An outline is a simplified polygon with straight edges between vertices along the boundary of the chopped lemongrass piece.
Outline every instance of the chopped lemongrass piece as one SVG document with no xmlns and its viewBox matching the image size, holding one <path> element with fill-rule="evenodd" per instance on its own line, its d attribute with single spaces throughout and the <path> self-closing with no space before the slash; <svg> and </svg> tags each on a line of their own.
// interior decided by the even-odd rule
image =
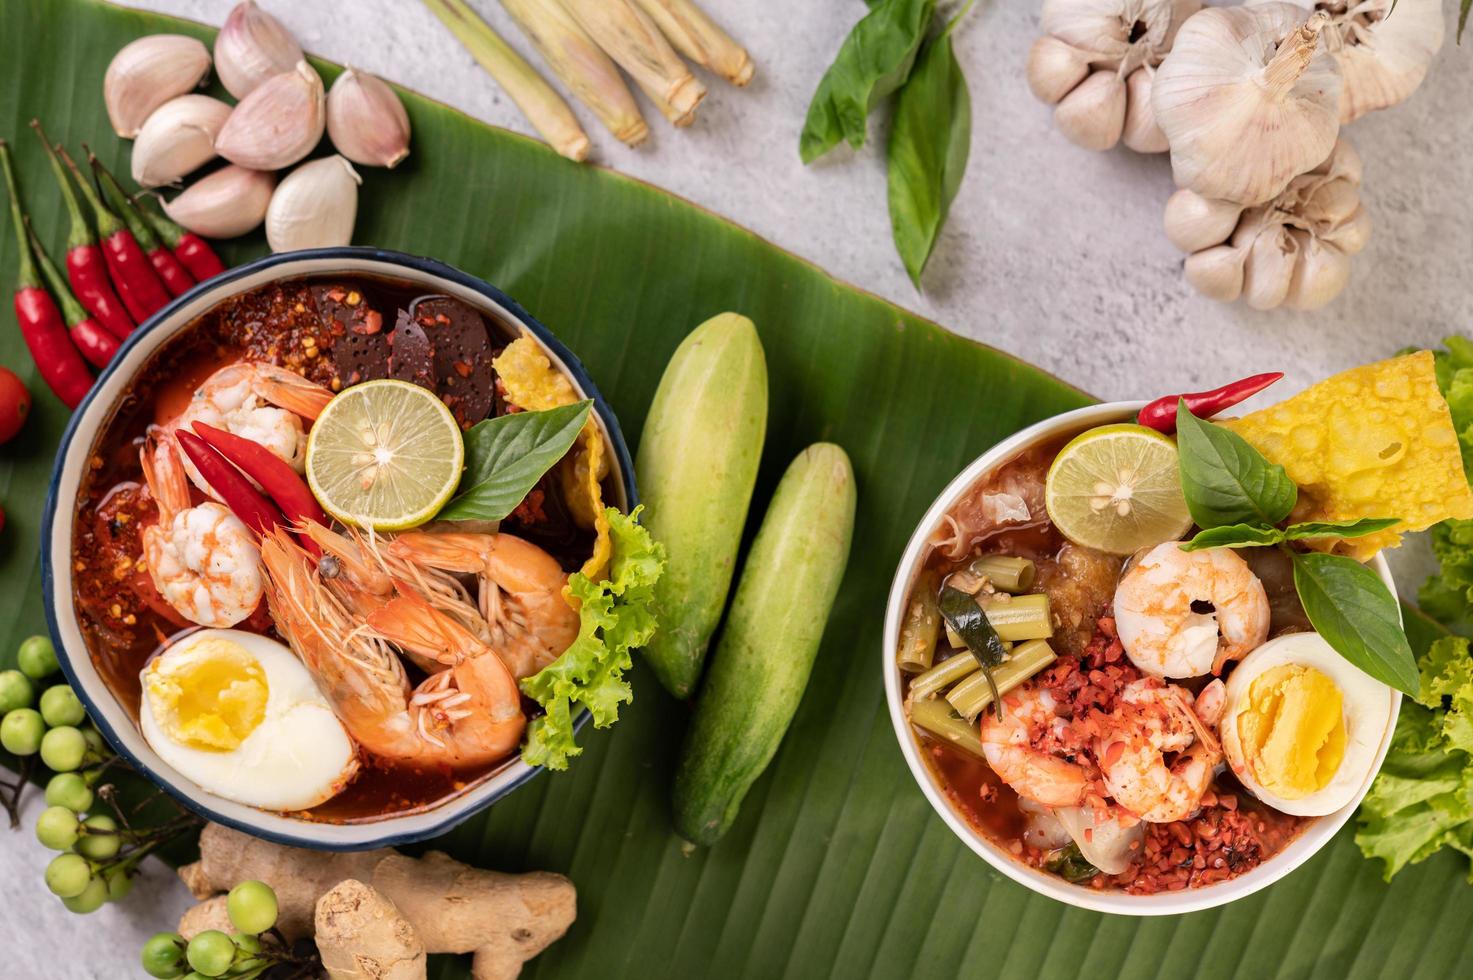
<svg viewBox="0 0 1473 980">
<path fill-rule="evenodd" d="M 897 659 L 900 669 L 912 673 L 927 670 L 932 666 L 941 620 L 937 597 L 937 577 L 935 571 L 927 571 L 921 575 L 913 589 L 902 626 Z"/>
<path fill-rule="evenodd" d="M 914 700 L 924 699 L 948 687 L 980 669 L 980 664 L 973 652 L 967 651 L 952 656 L 915 677 L 909 688 L 909 697 Z"/>
<path fill-rule="evenodd" d="M 677 50 L 695 63 L 715 73 L 737 86 L 745 86 L 753 77 L 754 65 L 745 48 L 737 43 L 690 0 L 638 0 L 639 4 Z"/>
<path fill-rule="evenodd" d="M 695 77 L 651 19 L 627 0 L 562 0 L 563 4 L 591 37 L 628 73 L 668 119 L 678 126 L 687 125 L 693 119 L 696 108 L 707 92 L 704 85 Z"/>
<path fill-rule="evenodd" d="M 460 42 L 498 83 L 552 148 L 562 156 L 577 161 L 586 160 L 590 145 L 588 138 L 567 104 L 555 90 L 483 20 L 462 0 L 421 0 L 447 26 Z"/>
<path fill-rule="evenodd" d="M 909 717 L 912 723 L 926 732 L 974 755 L 983 757 L 983 750 L 978 729 L 966 720 L 957 716 L 947 702 L 938 699 L 913 702 L 910 707 Z"/>
<path fill-rule="evenodd" d="M 501 0 L 502 5 L 519 24 L 551 68 L 577 98 L 591 109 L 616 138 L 630 146 L 637 146 L 649 136 L 648 126 L 616 65 L 581 27 L 559 0 Z"/>
<path fill-rule="evenodd" d="M 1031 589 L 1036 577 L 1036 566 L 1031 560 L 1003 555 L 988 555 L 977 558 L 970 563 L 967 570 L 973 575 L 987 579 L 999 590 L 1015 594 L 1026 593 Z"/>
<path fill-rule="evenodd" d="M 1004 695 L 1055 661 L 1057 655 L 1045 640 L 1031 640 L 1016 647 L 1005 662 L 991 671 L 999 697 Z M 976 672 L 958 683 L 947 693 L 946 699 L 953 708 L 966 719 L 973 720 L 993 703 L 992 689 L 982 672 Z"/>
<path fill-rule="evenodd" d="M 1000 638 L 1012 641 L 1046 639 L 1052 636 L 1053 630 L 1049 600 L 1047 594 L 1032 594 L 1019 596 L 995 595 L 984 598 L 980 604 L 989 622 Z"/>
</svg>

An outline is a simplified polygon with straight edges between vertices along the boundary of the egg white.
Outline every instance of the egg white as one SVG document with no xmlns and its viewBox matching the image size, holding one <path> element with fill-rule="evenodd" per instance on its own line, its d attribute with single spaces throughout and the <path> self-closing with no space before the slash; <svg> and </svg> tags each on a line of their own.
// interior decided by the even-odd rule
<svg viewBox="0 0 1473 980">
<path fill-rule="evenodd" d="M 1320 816 L 1330 814 L 1349 804 L 1373 776 L 1382 741 L 1387 737 L 1398 694 L 1393 689 L 1369 676 L 1341 657 L 1317 632 L 1289 634 L 1263 644 L 1239 662 L 1226 681 L 1226 698 L 1219 732 L 1224 752 L 1235 775 L 1257 798 L 1281 812 L 1298 816 Z M 1239 737 L 1237 721 L 1247 703 L 1251 683 L 1270 669 L 1287 663 L 1314 668 L 1329 678 L 1341 692 L 1346 743 L 1341 763 L 1330 781 L 1321 789 L 1301 799 L 1289 800 L 1268 791 L 1260 784 L 1249 765 Z"/>
<path fill-rule="evenodd" d="M 144 668 L 140 727 L 146 741 L 166 763 L 210 793 L 232 801 L 268 810 L 291 811 L 315 807 L 340 792 L 357 770 L 356 747 L 305 668 L 285 646 L 259 634 L 229 629 L 210 629 L 189 635 Z M 214 637 L 236 642 L 260 663 L 269 689 L 262 722 L 232 751 L 209 751 L 178 743 L 166 734 L 155 716 L 147 681 L 150 668 L 162 659 L 184 657 L 196 643 Z"/>
</svg>

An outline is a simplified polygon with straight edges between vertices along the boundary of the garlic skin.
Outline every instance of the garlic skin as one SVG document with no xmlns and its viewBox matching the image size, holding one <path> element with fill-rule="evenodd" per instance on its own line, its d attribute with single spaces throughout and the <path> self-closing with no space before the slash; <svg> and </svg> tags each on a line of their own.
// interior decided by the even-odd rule
<svg viewBox="0 0 1473 980">
<path fill-rule="evenodd" d="M 340 154 L 304 163 L 283 179 L 272 195 L 265 214 L 266 238 L 273 252 L 346 245 L 350 243 L 355 222 L 360 178 L 349 162 Z"/>
<path fill-rule="evenodd" d="M 1345 81 L 1341 100 L 1341 125 L 1347 124 L 1372 111 L 1394 106 L 1407 99 L 1423 80 L 1431 62 L 1443 44 L 1445 31 L 1441 0 L 1287 0 L 1307 11 L 1323 11 L 1331 17 L 1324 42 L 1340 66 Z M 1250 6 L 1267 0 L 1246 0 Z"/>
<path fill-rule="evenodd" d="M 198 87 L 210 70 L 211 59 L 208 51 L 198 39 L 175 34 L 157 34 L 140 38 L 123 47 L 110 62 L 104 78 L 104 99 L 110 122 L 117 135 L 126 139 L 134 138 L 150 115 L 163 104 Z"/>
<path fill-rule="evenodd" d="M 191 94 L 177 97 L 161 106 L 151 114 L 138 133 L 131 155 L 131 174 L 136 183 L 145 188 L 173 184 L 216 156 L 214 143 L 219 131 L 232 111 L 230 106 L 210 96 Z"/>
<path fill-rule="evenodd" d="M 254 170 L 280 170 L 298 162 L 315 148 L 324 133 L 326 111 L 323 85 L 316 71 L 300 60 L 292 70 L 275 76 L 256 88 L 237 105 L 221 129 L 215 143 L 218 154 L 233 163 Z"/>
<path fill-rule="evenodd" d="M 333 146 L 350 161 L 367 166 L 392 168 L 409 155 L 410 123 L 404 106 L 388 84 L 375 76 L 349 67 L 334 82 L 326 97 L 326 128 Z"/>
<path fill-rule="evenodd" d="M 162 205 L 165 212 L 172 220 L 194 233 L 210 238 L 230 238 L 246 234 L 260 225 L 265 216 L 276 182 L 275 174 L 230 165 L 205 176 Z"/>
<path fill-rule="evenodd" d="M 303 51 L 297 41 L 275 17 L 260 9 L 253 0 L 246 0 L 232 9 L 216 38 L 214 51 L 217 74 L 225 88 L 239 101 L 273 76 L 289 71 L 303 58 Z"/>
<path fill-rule="evenodd" d="M 1341 79 L 1338 65 L 1319 39 L 1329 19 L 1318 12 L 1305 21 L 1303 11 L 1290 3 L 1271 2 L 1250 7 L 1206 8 L 1191 16 L 1178 32 L 1172 50 L 1155 74 L 1152 99 L 1156 120 L 1168 139 L 1175 182 L 1204 196 L 1254 205 L 1273 199 L 1295 177 L 1327 158 L 1338 134 Z"/>
<path fill-rule="evenodd" d="M 1129 148 L 1146 154 L 1167 150 L 1167 140 L 1155 123 L 1151 100 L 1154 71 L 1169 51 L 1179 26 L 1202 6 L 1199 0 L 1045 0 L 1041 19 L 1045 34 L 1035 42 L 1028 57 L 1027 76 L 1031 91 L 1040 100 L 1055 106 L 1055 122 L 1064 135 L 1079 146 L 1100 151 L 1112 148 L 1123 139 Z"/>
<path fill-rule="evenodd" d="M 1249 207 L 1233 202 L 1207 198 L 1187 189 L 1178 190 L 1167 203 L 1164 222 L 1169 240 L 1189 254 L 1184 265 L 1185 278 L 1199 292 L 1217 301 L 1230 302 L 1240 297 L 1256 309 L 1267 310 L 1280 306 L 1303 310 L 1315 309 L 1331 301 L 1344 289 L 1350 277 L 1350 257 L 1364 248 L 1370 236 L 1369 216 L 1360 200 L 1361 160 L 1351 144 L 1340 138 L 1330 156 L 1313 169 L 1294 178 L 1280 195 L 1265 204 Z"/>
</svg>

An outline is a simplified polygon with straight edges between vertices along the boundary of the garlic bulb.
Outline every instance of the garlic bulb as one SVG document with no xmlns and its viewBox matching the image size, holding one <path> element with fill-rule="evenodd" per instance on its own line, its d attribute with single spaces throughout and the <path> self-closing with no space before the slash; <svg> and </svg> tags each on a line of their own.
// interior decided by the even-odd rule
<svg viewBox="0 0 1473 980">
<path fill-rule="evenodd" d="M 272 195 L 265 215 L 266 237 L 273 252 L 346 245 L 350 243 L 355 222 L 360 178 L 349 162 L 339 154 L 304 163 L 283 179 Z"/>
<path fill-rule="evenodd" d="M 410 123 L 403 105 L 388 84 L 375 76 L 349 67 L 334 83 L 326 97 L 326 124 L 329 137 L 335 148 L 347 159 L 359 164 L 392 168 L 409 154 Z"/>
<path fill-rule="evenodd" d="M 132 139 L 147 119 L 159 106 L 198 87 L 210 69 L 210 56 L 204 45 L 196 39 L 177 34 L 160 34 L 142 37 L 123 47 L 113 58 L 106 71 L 104 82 L 104 100 L 112 127 L 121 138 Z"/>
<path fill-rule="evenodd" d="M 175 183 L 216 156 L 214 143 L 220 129 L 231 113 L 231 106 L 209 96 L 191 94 L 175 98 L 153 112 L 138 133 L 131 155 L 131 171 L 134 181 L 145 188 Z"/>
<path fill-rule="evenodd" d="M 1318 12 L 1305 21 L 1303 11 L 1291 4 L 1276 2 L 1249 7 L 1207 8 L 1191 16 L 1178 32 L 1172 50 L 1155 74 L 1152 99 L 1156 120 L 1168 139 L 1175 182 L 1202 195 L 1252 205 L 1271 200 L 1297 175 L 1315 166 L 1331 152 L 1338 132 L 1341 80 L 1337 64 L 1319 40 L 1329 18 Z"/>
<path fill-rule="evenodd" d="M 1352 146 L 1341 138 L 1328 158 L 1311 170 L 1292 179 L 1283 192 L 1269 202 L 1255 207 L 1204 197 L 1186 188 L 1176 192 L 1167 204 L 1164 222 L 1168 238 L 1179 248 L 1190 253 L 1183 267 L 1187 281 L 1207 297 L 1228 303 L 1242 296 L 1255 309 L 1270 309 L 1281 305 L 1295 309 L 1315 309 L 1329 302 L 1343 290 L 1350 276 L 1350 257 L 1363 249 L 1369 238 L 1370 222 L 1360 198 L 1361 160 Z"/>
<path fill-rule="evenodd" d="M 1156 68 L 1169 51 L 1178 27 L 1202 6 L 1199 0 L 1045 0 L 1041 19 L 1045 33 L 1031 48 L 1027 68 L 1028 83 L 1036 98 L 1055 106 L 1055 122 L 1066 138 L 1085 149 L 1108 150 L 1122 140 L 1137 152 L 1161 152 L 1167 150 L 1167 141 L 1155 122 L 1151 104 L 1152 79 Z"/>
<path fill-rule="evenodd" d="M 1324 33 L 1325 44 L 1339 64 L 1344 79 L 1340 118 L 1342 126 L 1371 111 L 1389 107 L 1404 101 L 1421 84 L 1432 59 L 1443 44 L 1445 29 L 1441 0 L 1287 0 L 1308 11 L 1324 11 L 1331 19 Z M 1250 5 L 1266 0 L 1247 0 Z"/>
<path fill-rule="evenodd" d="M 172 220 L 191 231 L 209 238 L 230 238 L 246 234 L 261 224 L 276 185 L 275 174 L 232 165 L 216 171 L 198 180 L 173 199 L 163 203 L 163 209 Z"/>
<path fill-rule="evenodd" d="M 246 0 L 233 8 L 217 36 L 214 49 L 217 74 L 225 88 L 237 99 L 242 99 L 271 77 L 291 70 L 303 57 L 302 49 L 294 38 L 277 19 L 259 8 L 253 0 Z"/>
<path fill-rule="evenodd" d="M 299 61 L 291 71 L 274 76 L 241 100 L 223 126 L 216 140 L 216 149 L 220 156 L 244 167 L 259 170 L 277 170 L 290 166 L 305 157 L 320 142 L 325 126 L 325 97 L 320 76 L 304 61 Z"/>
</svg>

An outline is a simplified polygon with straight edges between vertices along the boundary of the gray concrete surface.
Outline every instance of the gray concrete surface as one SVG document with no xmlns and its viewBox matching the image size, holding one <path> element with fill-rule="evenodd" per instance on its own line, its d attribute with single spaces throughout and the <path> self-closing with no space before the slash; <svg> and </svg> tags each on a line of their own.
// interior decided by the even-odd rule
<svg viewBox="0 0 1473 980">
<path fill-rule="evenodd" d="M 1181 257 L 1160 233 L 1160 211 L 1173 186 L 1166 158 L 1080 151 L 1053 131 L 1050 111 L 1032 98 L 1022 77 L 1026 52 L 1037 31 L 1037 2 L 981 0 L 958 37 L 975 109 L 970 169 L 920 295 L 910 285 L 890 243 L 882 153 L 885 119 L 875 118 L 872 143 L 858 154 L 843 150 L 807 170 L 797 160 L 797 136 L 814 85 L 863 7 L 858 1 L 705 0 L 706 7 L 752 50 L 759 72 L 747 91 L 715 83 L 694 128 L 676 133 L 649 111 L 654 137 L 640 150 L 624 149 L 584 114 L 598 161 L 695 200 L 831 271 L 969 336 L 1019 355 L 1104 398 L 1130 398 L 1207 385 L 1261 370 L 1287 370 L 1284 391 L 1346 367 L 1468 327 L 1473 307 L 1469 289 L 1473 131 L 1473 53 L 1452 44 L 1455 4 L 1447 1 L 1448 40 L 1423 86 L 1406 105 L 1360 120 L 1346 131 L 1365 160 L 1364 199 L 1376 227 L 1369 247 L 1355 259 L 1352 284 L 1332 306 L 1316 313 L 1262 312 L 1202 300 L 1181 280 Z M 501 126 L 528 131 L 515 108 L 424 7 L 412 0 L 261 0 L 315 53 L 375 72 Z M 28 836 L 8 839 L 0 854 L 0 942 L 8 951 L 0 975 L 95 979 L 136 975 L 132 958 L 142 939 L 188 903 L 160 867 L 151 868 L 138 897 L 78 922 L 45 896 L 39 882 L 46 855 Z M 220 24 L 233 0 L 127 0 L 134 5 Z M 517 48 L 532 54 L 502 10 L 490 0 L 472 0 Z M 1420 580 L 1416 552 L 1398 557 L 1403 584 Z"/>
</svg>

